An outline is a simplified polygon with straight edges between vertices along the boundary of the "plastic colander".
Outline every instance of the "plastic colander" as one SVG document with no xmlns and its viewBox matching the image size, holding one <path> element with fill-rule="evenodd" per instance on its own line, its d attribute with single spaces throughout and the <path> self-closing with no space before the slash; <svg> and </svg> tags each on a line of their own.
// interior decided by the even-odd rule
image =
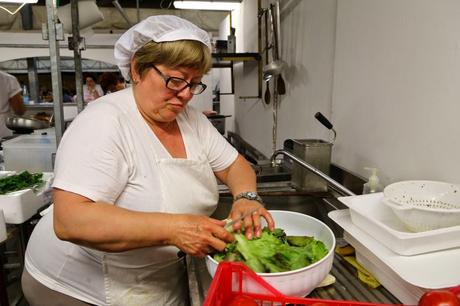
<svg viewBox="0 0 460 306">
<path fill-rule="evenodd" d="M 395 214 L 408 229 L 415 232 L 419 232 L 460 225 L 460 185 L 453 184 L 435 181 L 401 181 L 385 187 L 383 203 L 392 209 Z"/>
</svg>

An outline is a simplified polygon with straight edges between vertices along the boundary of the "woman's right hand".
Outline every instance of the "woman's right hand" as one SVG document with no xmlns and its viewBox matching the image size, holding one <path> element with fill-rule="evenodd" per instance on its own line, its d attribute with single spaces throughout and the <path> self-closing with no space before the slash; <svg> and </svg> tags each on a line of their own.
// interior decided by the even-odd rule
<svg viewBox="0 0 460 306">
<path fill-rule="evenodd" d="M 174 245 L 186 253 L 193 256 L 204 257 L 214 250 L 223 251 L 227 243 L 233 241 L 234 239 L 233 235 L 224 228 L 225 224 L 225 221 L 217 220 L 206 216 L 190 215 L 173 215 L 169 223 L 169 228 L 170 238 L 167 244 Z"/>
</svg>

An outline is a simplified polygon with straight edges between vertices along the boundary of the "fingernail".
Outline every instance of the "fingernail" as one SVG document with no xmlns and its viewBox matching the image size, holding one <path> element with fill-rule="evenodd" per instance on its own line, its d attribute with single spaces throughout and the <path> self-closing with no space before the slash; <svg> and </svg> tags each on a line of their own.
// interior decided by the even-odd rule
<svg viewBox="0 0 460 306">
<path fill-rule="evenodd" d="M 252 239 L 253 236 L 252 233 L 248 233 L 248 237 L 247 235 L 248 239 Z"/>
</svg>

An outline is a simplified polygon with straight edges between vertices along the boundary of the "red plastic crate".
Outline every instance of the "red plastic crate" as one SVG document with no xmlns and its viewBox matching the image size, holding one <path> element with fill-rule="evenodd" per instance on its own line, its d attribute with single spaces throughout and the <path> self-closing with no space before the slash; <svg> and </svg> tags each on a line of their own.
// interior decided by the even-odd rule
<svg viewBox="0 0 460 306">
<path fill-rule="evenodd" d="M 370 305 L 374 306 L 379 305 L 383 306 L 389 304 L 376 304 L 361 302 L 337 300 L 331 300 L 293 297 L 284 295 L 278 291 L 242 263 L 234 262 L 220 262 L 210 287 L 205 301 L 203 306 L 227 306 L 236 296 L 243 295 L 250 297 L 261 306 L 284 306 L 288 304 L 292 304 L 300 306 L 306 306 L 315 303 L 321 303 L 328 306 L 365 306 Z"/>
</svg>

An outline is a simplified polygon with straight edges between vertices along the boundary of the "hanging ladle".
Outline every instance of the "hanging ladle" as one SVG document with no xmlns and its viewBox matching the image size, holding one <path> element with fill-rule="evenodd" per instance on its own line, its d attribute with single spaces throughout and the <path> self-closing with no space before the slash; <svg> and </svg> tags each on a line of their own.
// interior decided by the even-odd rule
<svg viewBox="0 0 460 306">
<path fill-rule="evenodd" d="M 267 65 L 263 69 L 263 76 L 266 81 L 271 79 L 272 77 L 277 76 L 276 81 L 276 87 L 278 94 L 286 94 L 285 82 L 281 74 L 287 65 L 285 61 L 281 60 L 279 57 L 279 5 L 278 1 L 276 4 L 271 4 L 269 10 L 273 43 L 273 61 Z"/>
<path fill-rule="evenodd" d="M 281 33 L 280 28 L 280 16 L 279 1 L 276 1 L 275 4 L 270 7 L 273 13 L 272 15 L 274 19 L 273 25 L 274 29 L 274 32 L 275 50 L 276 60 L 280 60 L 280 49 L 279 51 L 280 45 L 280 37 Z M 286 93 L 286 89 L 284 79 L 283 79 L 281 71 L 279 75 L 278 74 L 276 82 L 277 90 L 278 94 L 283 95 Z M 283 61 L 281 60 L 284 64 L 285 67 L 287 64 Z"/>
<path fill-rule="evenodd" d="M 266 57 L 265 62 L 267 66 L 268 64 L 269 50 L 270 47 L 268 41 L 268 10 L 265 10 L 264 14 L 265 32 L 265 55 Z M 264 78 L 266 86 L 264 98 L 264 100 L 267 105 L 270 104 L 270 99 L 271 101 L 269 82 L 271 78 L 266 78 L 264 73 Z"/>
<path fill-rule="evenodd" d="M 277 37 L 276 37 L 273 17 L 272 8 L 273 10 L 273 6 L 272 4 L 270 8 L 267 12 L 269 15 L 270 20 L 271 24 L 271 29 L 273 37 L 273 58 L 272 62 L 269 63 L 263 67 L 263 78 L 266 82 L 270 80 L 275 76 L 280 75 L 282 71 L 283 71 L 287 64 L 283 61 L 278 58 L 278 54 Z"/>
</svg>

